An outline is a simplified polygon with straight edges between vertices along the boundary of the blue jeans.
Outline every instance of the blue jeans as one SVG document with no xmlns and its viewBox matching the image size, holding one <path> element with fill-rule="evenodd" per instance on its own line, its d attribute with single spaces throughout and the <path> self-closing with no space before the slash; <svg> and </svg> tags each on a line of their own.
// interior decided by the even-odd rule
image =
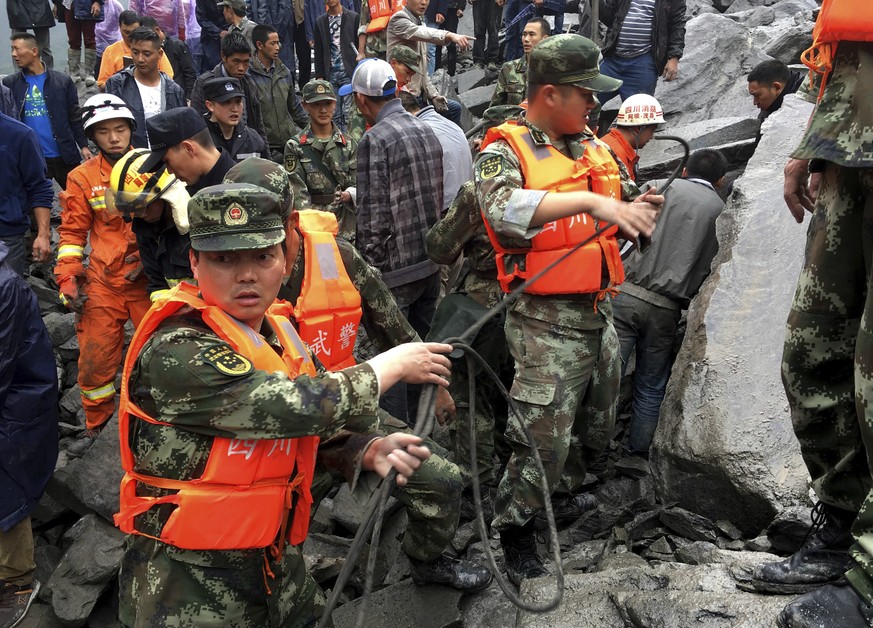
<svg viewBox="0 0 873 628">
<path fill-rule="evenodd" d="M 26 234 L 4 237 L 0 238 L 8 247 L 8 253 L 5 262 L 9 267 L 23 278 L 25 276 L 26 264 L 26 249 L 25 244 Z"/>
<path fill-rule="evenodd" d="M 432 76 L 435 71 L 436 57 L 436 44 L 427 44 L 427 74 Z M 437 29 L 442 29 L 442 26 L 434 21 L 425 18 L 425 25 L 430 28 Z"/>
<path fill-rule="evenodd" d="M 347 132 L 347 127 L 353 96 L 350 94 L 345 96 L 338 96 L 333 121 L 343 132 Z M 330 81 L 335 92 L 338 92 L 339 88 L 350 82 L 346 76 L 345 80 L 339 82 L 332 80 Z"/>
<path fill-rule="evenodd" d="M 622 376 L 631 355 L 635 351 L 634 391 L 630 429 L 629 450 L 637 452 L 648 451 L 658 423 L 659 415 L 672 365 L 673 348 L 681 312 L 665 309 L 626 294 L 619 294 L 613 301 L 614 324 L 619 338 Z"/>
<path fill-rule="evenodd" d="M 652 53 L 648 53 L 636 57 L 627 59 L 613 56 L 603 59 L 600 66 L 601 73 L 623 81 L 623 85 L 617 91 L 599 93 L 598 97 L 601 103 L 605 104 L 619 93 L 622 101 L 633 95 L 642 93 L 653 95 L 657 84 L 658 74 Z"/>
<path fill-rule="evenodd" d="M 523 54 L 523 50 L 521 42 L 521 24 L 516 24 L 506 32 L 504 56 L 504 61 L 514 60 L 520 58 Z M 508 0 L 504 6 L 503 17 L 503 24 L 508 24 L 523 9 L 522 0 Z"/>
</svg>

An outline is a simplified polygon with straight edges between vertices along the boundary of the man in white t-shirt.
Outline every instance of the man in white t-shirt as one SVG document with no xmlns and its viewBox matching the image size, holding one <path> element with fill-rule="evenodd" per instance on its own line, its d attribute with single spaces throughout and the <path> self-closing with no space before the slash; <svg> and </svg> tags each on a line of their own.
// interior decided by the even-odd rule
<svg viewBox="0 0 873 628">
<path fill-rule="evenodd" d="M 146 120 L 169 109 L 186 106 L 184 90 L 158 68 L 164 53 L 158 36 L 151 28 L 139 27 L 130 36 L 130 47 L 134 66 L 125 69 L 110 77 L 105 83 L 105 92 L 119 96 L 126 103 L 136 118 L 136 126 L 132 138 L 133 147 L 149 148 L 149 144 L 147 135 Z"/>
</svg>

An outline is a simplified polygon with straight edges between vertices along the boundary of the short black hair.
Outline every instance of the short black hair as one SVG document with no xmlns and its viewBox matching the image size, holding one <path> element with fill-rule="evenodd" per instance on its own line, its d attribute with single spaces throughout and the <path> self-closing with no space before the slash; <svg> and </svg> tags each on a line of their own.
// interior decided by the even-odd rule
<svg viewBox="0 0 873 628">
<path fill-rule="evenodd" d="M 361 94 L 366 98 L 372 102 L 377 103 L 386 103 L 396 98 L 396 93 L 391 93 L 391 94 L 380 96 L 370 96 Z"/>
<path fill-rule="evenodd" d="M 756 82 L 760 85 L 765 86 L 770 86 L 777 81 L 785 85 L 788 81 L 791 75 L 790 70 L 786 64 L 781 61 L 775 59 L 771 59 L 763 62 L 754 67 L 748 76 L 748 83 Z"/>
<path fill-rule="evenodd" d="M 532 24 L 538 24 L 540 28 L 543 35 L 547 37 L 551 35 L 551 28 L 548 22 L 543 18 L 539 17 L 535 17 L 527 21 L 525 25 Z"/>
<path fill-rule="evenodd" d="M 236 32 L 232 32 L 225 36 L 221 43 L 221 57 L 227 58 L 235 54 L 251 54 L 251 47 L 248 41 L 242 33 Z"/>
<path fill-rule="evenodd" d="M 700 149 L 693 152 L 690 156 L 686 166 L 687 177 L 704 179 L 714 185 L 725 176 L 727 169 L 727 162 L 724 156 L 718 151 L 714 149 Z"/>
<path fill-rule="evenodd" d="M 407 91 L 404 90 L 400 92 L 399 97 L 402 105 L 405 110 L 411 113 L 417 112 L 422 108 L 416 96 Z"/>
<path fill-rule="evenodd" d="M 187 140 L 193 142 L 206 149 L 215 148 L 215 144 L 211 134 L 208 128 L 204 128 L 189 138 Z"/>
<path fill-rule="evenodd" d="M 143 42 L 148 41 L 154 44 L 155 47 L 159 49 L 161 46 L 160 38 L 154 30 L 145 26 L 140 26 L 131 33 L 130 38 L 131 44 L 135 42 Z"/>
<path fill-rule="evenodd" d="M 143 15 L 140 21 L 140 26 L 154 30 L 160 26 L 157 21 L 153 16 Z"/>
<path fill-rule="evenodd" d="M 119 15 L 118 19 L 119 27 L 124 26 L 129 26 L 135 24 L 141 24 L 142 17 L 135 11 L 129 10 L 123 10 Z"/>
<path fill-rule="evenodd" d="M 10 37 L 10 41 L 23 41 L 27 42 L 30 47 L 40 49 L 40 47 L 36 38 L 33 34 L 26 32 L 14 32 Z"/>
<path fill-rule="evenodd" d="M 265 44 L 271 34 L 278 32 L 276 28 L 268 24 L 257 24 L 252 31 L 252 40 L 257 50 L 257 43 Z"/>
</svg>

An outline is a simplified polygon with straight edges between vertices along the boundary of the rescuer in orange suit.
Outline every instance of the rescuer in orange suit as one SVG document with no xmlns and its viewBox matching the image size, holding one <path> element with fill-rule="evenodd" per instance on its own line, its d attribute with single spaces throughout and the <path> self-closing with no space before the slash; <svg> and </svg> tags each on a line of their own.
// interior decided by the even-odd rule
<svg viewBox="0 0 873 628">
<path fill-rule="evenodd" d="M 68 177 L 66 190 L 60 194 L 62 220 L 55 276 L 59 285 L 61 302 L 76 314 L 76 329 L 79 342 L 78 378 L 88 430 L 97 430 L 109 420 L 115 409 L 115 377 L 121 361 L 124 337 L 124 326 L 129 319 L 137 326 L 150 306 L 135 239 L 129 223 L 107 211 L 105 195 L 114 163 L 130 150 L 131 134 L 135 123 L 133 114 L 121 99 L 115 96 L 102 94 L 91 97 L 83 106 L 83 121 L 86 134 L 98 146 L 99 154 L 74 169 Z M 84 250 L 89 238 L 91 247 L 87 269 L 83 264 Z"/>
</svg>

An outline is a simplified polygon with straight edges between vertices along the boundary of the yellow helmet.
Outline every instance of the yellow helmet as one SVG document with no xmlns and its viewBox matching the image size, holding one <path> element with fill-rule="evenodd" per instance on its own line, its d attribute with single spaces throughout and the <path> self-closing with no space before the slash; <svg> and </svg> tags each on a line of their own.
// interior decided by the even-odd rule
<svg viewBox="0 0 873 628">
<path fill-rule="evenodd" d="M 171 206 L 174 221 L 180 233 L 187 233 L 188 228 L 187 211 L 187 203 L 190 197 L 184 185 L 179 184 L 178 179 L 168 172 L 165 164 L 154 172 L 143 171 L 142 167 L 151 152 L 145 149 L 136 149 L 128 152 L 117 161 L 112 170 L 110 177 L 110 187 L 106 192 L 107 209 L 126 217 L 144 217 L 147 207 L 156 200 L 163 200 Z"/>
</svg>

